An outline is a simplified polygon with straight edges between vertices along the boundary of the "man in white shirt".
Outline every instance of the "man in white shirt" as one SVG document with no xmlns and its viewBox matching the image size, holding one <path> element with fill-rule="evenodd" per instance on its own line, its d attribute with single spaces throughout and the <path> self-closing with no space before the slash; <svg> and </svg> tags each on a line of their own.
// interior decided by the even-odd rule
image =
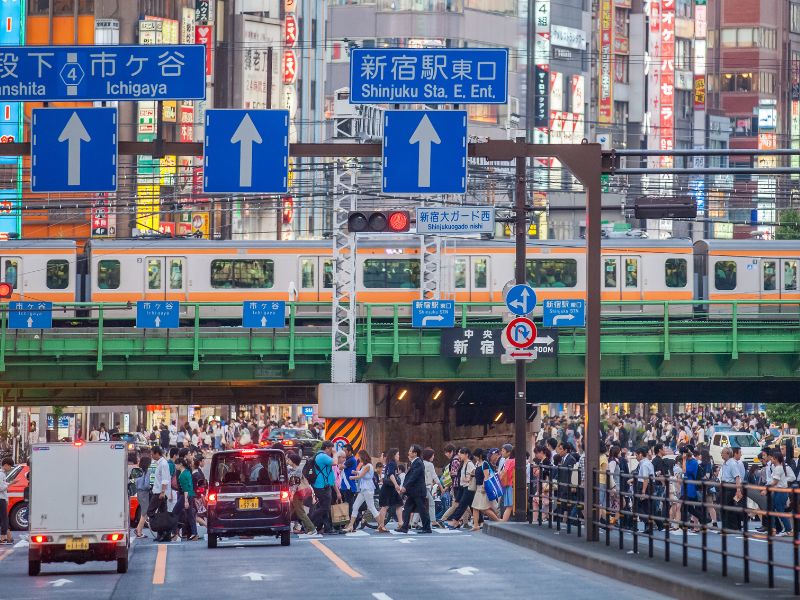
<svg viewBox="0 0 800 600">
<path fill-rule="evenodd" d="M 636 482 L 637 489 L 637 493 L 644 497 L 636 497 L 638 507 L 636 511 L 639 516 L 639 520 L 645 523 L 644 532 L 652 535 L 653 525 L 649 518 L 650 512 L 649 508 L 651 500 L 649 496 L 652 495 L 652 479 L 655 474 L 653 466 L 649 456 L 649 449 L 641 446 L 636 452 L 638 474 Z"/>
<path fill-rule="evenodd" d="M 163 450 L 157 446 L 152 449 L 152 456 L 156 463 L 155 481 L 153 487 L 153 494 L 157 495 L 158 512 L 166 512 L 169 498 L 171 494 L 171 476 L 168 461 L 163 455 Z M 172 532 L 168 531 L 160 533 L 157 541 L 169 541 Z"/>
</svg>

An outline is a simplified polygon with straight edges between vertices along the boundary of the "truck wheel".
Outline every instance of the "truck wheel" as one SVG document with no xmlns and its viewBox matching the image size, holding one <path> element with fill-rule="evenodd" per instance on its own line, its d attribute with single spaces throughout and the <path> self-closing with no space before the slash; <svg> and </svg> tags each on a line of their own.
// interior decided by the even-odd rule
<svg viewBox="0 0 800 600">
<path fill-rule="evenodd" d="M 41 560 L 29 560 L 28 572 L 29 576 L 36 576 L 40 574 L 41 568 Z"/>
<path fill-rule="evenodd" d="M 287 531 L 281 533 L 281 545 L 284 546 L 288 546 L 290 545 L 291 537 L 291 533 Z"/>
<path fill-rule="evenodd" d="M 127 573 L 128 569 L 128 557 L 122 557 L 117 559 L 117 572 L 121 574 Z"/>
<path fill-rule="evenodd" d="M 213 549 L 217 548 L 217 546 L 218 538 L 216 534 L 212 534 L 208 533 L 207 536 L 207 546 L 209 549 Z"/>
<path fill-rule="evenodd" d="M 28 506 L 27 502 L 20 502 L 14 506 L 10 514 L 10 524 L 11 528 L 17 531 L 24 531 L 28 530 Z"/>
</svg>

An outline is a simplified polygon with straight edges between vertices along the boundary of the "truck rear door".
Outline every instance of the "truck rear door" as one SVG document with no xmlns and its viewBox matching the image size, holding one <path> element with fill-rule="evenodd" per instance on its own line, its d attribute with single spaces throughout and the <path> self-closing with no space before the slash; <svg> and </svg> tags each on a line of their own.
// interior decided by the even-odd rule
<svg viewBox="0 0 800 600">
<path fill-rule="evenodd" d="M 79 449 L 78 485 L 77 531 L 94 531 L 119 530 L 125 523 L 127 498 L 126 445 L 124 441 L 83 444 Z"/>
<path fill-rule="evenodd" d="M 75 501 L 78 491 L 78 449 L 70 444 L 34 444 L 31 453 L 31 503 L 29 511 L 29 520 L 31 531 L 74 531 L 77 527 L 77 515 Z"/>
</svg>

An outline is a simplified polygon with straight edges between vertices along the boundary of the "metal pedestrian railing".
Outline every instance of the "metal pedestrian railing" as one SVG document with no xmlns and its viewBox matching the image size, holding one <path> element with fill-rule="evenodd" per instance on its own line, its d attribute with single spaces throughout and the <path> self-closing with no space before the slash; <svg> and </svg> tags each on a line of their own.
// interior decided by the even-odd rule
<svg viewBox="0 0 800 600">
<path fill-rule="evenodd" d="M 629 473 L 611 473 L 597 469 L 591 471 L 593 496 L 588 504 L 591 509 L 587 514 L 582 486 L 584 473 L 582 469 L 533 463 L 531 469 L 530 498 L 528 516 L 529 523 L 570 535 L 583 536 L 587 517 L 591 518 L 598 529 L 601 543 L 639 554 L 645 546 L 648 557 L 653 558 L 658 554 L 665 562 L 672 562 L 675 549 L 679 552 L 682 567 L 699 567 L 702 571 L 717 570 L 725 577 L 737 575 L 744 584 L 750 583 L 753 570 L 766 571 L 766 584 L 773 589 L 778 579 L 791 584 L 795 595 L 800 595 L 800 487 L 782 488 L 751 484 L 724 483 L 714 478 L 695 480 L 672 477 L 642 477 Z"/>
</svg>

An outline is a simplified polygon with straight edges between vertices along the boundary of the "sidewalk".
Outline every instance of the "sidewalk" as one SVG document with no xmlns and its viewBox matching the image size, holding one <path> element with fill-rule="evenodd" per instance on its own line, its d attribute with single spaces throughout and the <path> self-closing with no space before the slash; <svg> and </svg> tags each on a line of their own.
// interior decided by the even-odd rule
<svg viewBox="0 0 800 600">
<path fill-rule="evenodd" d="M 605 546 L 605 532 L 600 530 L 600 543 L 587 543 L 584 537 L 577 537 L 574 528 L 571 534 L 535 524 L 519 523 L 486 523 L 483 529 L 484 533 L 530 549 L 577 567 L 583 568 L 614 579 L 684 600 L 750 600 L 768 597 L 772 599 L 793 598 L 791 571 L 775 575 L 776 587 L 771 589 L 767 586 L 766 566 L 754 562 L 750 563 L 750 584 L 743 583 L 743 560 L 728 560 L 728 577 L 722 577 L 719 557 L 709 553 L 707 573 L 702 571 L 699 551 L 689 550 L 688 567 L 683 567 L 681 548 L 677 543 L 672 545 L 670 563 L 664 560 L 664 541 L 655 541 L 654 558 L 649 558 L 647 542 L 643 537 L 639 538 L 638 554 L 633 554 L 631 536 L 624 536 L 624 550 L 619 550 L 619 538 L 616 531 L 612 532 L 611 545 Z"/>
</svg>

